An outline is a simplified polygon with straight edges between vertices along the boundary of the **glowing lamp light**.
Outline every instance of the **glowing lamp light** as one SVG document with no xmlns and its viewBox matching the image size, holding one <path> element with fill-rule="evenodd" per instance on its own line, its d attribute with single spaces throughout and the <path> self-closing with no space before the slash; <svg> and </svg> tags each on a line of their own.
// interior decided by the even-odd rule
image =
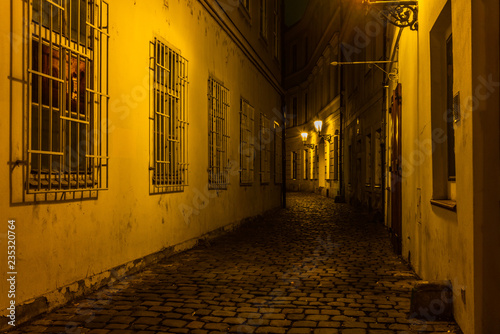
<svg viewBox="0 0 500 334">
<path fill-rule="evenodd" d="M 306 132 L 302 132 L 301 134 L 303 145 L 307 148 L 314 149 L 315 147 L 315 145 L 313 144 L 308 144 L 307 141 L 308 133 Z"/>
<path fill-rule="evenodd" d="M 331 138 L 332 138 L 330 134 L 326 134 L 326 135 L 321 134 L 322 128 L 322 122 L 321 120 L 317 120 L 313 122 L 317 133 L 319 137 L 324 139 L 326 141 L 330 143 L 331 143 Z"/>
<path fill-rule="evenodd" d="M 317 132 L 320 133 L 322 129 L 322 121 L 320 120 L 318 120 L 314 122 L 314 125 Z"/>
<path fill-rule="evenodd" d="M 302 132 L 301 135 L 303 143 L 306 143 L 308 135 L 308 133 L 306 132 Z"/>
</svg>

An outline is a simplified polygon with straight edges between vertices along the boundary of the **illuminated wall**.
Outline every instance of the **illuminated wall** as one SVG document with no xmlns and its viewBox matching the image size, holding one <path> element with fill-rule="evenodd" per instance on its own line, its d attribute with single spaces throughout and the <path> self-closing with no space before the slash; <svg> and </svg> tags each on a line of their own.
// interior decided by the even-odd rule
<svg viewBox="0 0 500 334">
<path fill-rule="evenodd" d="M 498 2 L 490 1 L 419 1 L 419 33 L 404 29 L 399 50 L 399 81 L 402 86 L 402 132 L 403 194 L 402 198 L 403 226 L 403 255 L 424 280 L 449 280 L 453 287 L 454 316 L 464 333 L 494 333 L 500 330 L 497 322 L 499 289 L 493 278 L 499 275 L 498 260 L 493 260 L 493 254 L 499 254 L 499 215 L 498 172 L 500 164 L 498 105 L 499 101 L 498 84 L 488 86 L 487 82 L 498 82 L 499 74 L 498 18 L 499 14 Z M 452 36 L 453 83 L 452 92 L 460 108 L 459 119 L 453 119 L 456 178 L 442 178 L 442 169 L 448 162 L 446 149 L 443 145 L 449 137 L 446 127 L 446 97 L 439 91 L 446 66 L 439 66 L 440 62 L 446 61 L 445 38 Z M 389 89 L 396 87 L 394 82 Z"/>
<path fill-rule="evenodd" d="M 109 114 L 107 128 L 109 159 L 108 176 L 108 190 L 94 192 L 91 199 L 67 201 L 62 193 L 45 202 L 43 197 L 24 196 L 27 145 L 25 135 L 27 118 L 26 51 L 27 43 L 22 31 L 27 9 L 25 1 L 15 0 L 3 5 L 0 35 L 13 37 L 1 39 L 0 54 L 0 105 L 4 119 L 0 122 L 2 175 L 0 186 L 0 209 L 2 221 L 16 219 L 17 249 L 17 306 L 32 305 L 35 310 L 44 311 L 88 291 L 111 278 L 110 268 L 121 274 L 139 269 L 156 256 L 132 262 L 165 249 L 177 251 L 193 246 L 197 239 L 214 230 L 226 228 L 243 220 L 280 206 L 281 187 L 276 176 L 273 139 L 261 137 L 261 115 L 265 116 L 274 130 L 274 121 L 280 122 L 281 98 L 281 80 L 279 40 L 274 40 L 281 32 L 273 30 L 282 10 L 268 1 L 266 23 L 267 33 L 264 37 L 259 22 L 260 8 L 256 1 L 246 10 L 237 2 L 189 1 L 109 1 L 109 65 L 103 68 L 109 79 Z M 188 169 L 188 184 L 183 191 L 161 194 L 150 194 L 151 174 L 149 169 L 151 156 L 150 89 L 151 44 L 156 37 L 188 61 L 188 77 L 187 108 L 189 127 L 187 139 Z M 208 80 L 210 76 L 229 89 L 227 122 L 228 134 L 229 185 L 226 190 L 208 190 Z M 251 185 L 240 186 L 240 107 L 242 97 L 254 108 L 254 178 Z M 265 183 L 261 178 L 261 147 L 265 140 L 270 146 L 270 181 Z M 0 309 L 5 310 L 8 302 L 2 297 Z M 27 317 L 37 312 L 29 311 Z"/>
</svg>

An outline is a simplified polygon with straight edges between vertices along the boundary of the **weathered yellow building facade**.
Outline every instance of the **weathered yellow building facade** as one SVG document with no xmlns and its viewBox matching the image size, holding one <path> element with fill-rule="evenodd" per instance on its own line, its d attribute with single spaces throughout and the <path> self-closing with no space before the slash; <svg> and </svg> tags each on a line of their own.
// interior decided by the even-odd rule
<svg viewBox="0 0 500 334">
<path fill-rule="evenodd" d="M 465 333 L 495 333 L 500 331 L 497 319 L 500 312 L 497 300 L 500 295 L 498 280 L 500 273 L 500 263 L 493 254 L 500 254 L 500 199 L 498 189 L 500 184 L 499 95 L 500 80 L 499 75 L 499 1 L 435 0 L 418 2 L 418 31 L 404 30 L 399 44 L 398 67 L 401 87 L 401 107 L 402 239 L 402 254 L 424 280 L 449 280 L 453 289 L 453 306 L 455 318 Z M 396 88 L 396 83 L 392 83 L 389 92 Z"/>
<path fill-rule="evenodd" d="M 191 247 L 199 240 L 281 205 L 281 135 L 282 124 L 281 49 L 282 1 L 249 2 L 245 1 L 77 1 L 1 1 L 0 46 L 0 106 L 4 120 L 0 124 L 2 173 L 0 210 L 2 221 L 15 220 L 17 289 L 16 300 L 18 321 L 57 306 L 112 280 L 131 273 L 166 254 Z M 2 283 L 0 305 L 3 316 L 9 303 Z"/>
</svg>

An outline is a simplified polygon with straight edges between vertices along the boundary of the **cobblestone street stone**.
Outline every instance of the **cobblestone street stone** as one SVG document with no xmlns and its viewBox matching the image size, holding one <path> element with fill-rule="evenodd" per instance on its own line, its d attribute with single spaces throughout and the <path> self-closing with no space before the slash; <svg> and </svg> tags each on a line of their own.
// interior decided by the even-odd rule
<svg viewBox="0 0 500 334">
<path fill-rule="evenodd" d="M 456 324 L 447 322 L 419 321 L 408 319 L 411 288 L 419 279 L 392 251 L 387 232 L 381 224 L 372 222 L 367 215 L 356 211 L 347 205 L 313 194 L 289 193 L 287 207 L 244 224 L 236 230 L 216 239 L 202 243 L 193 249 L 173 256 L 132 277 L 125 278 L 92 294 L 23 325 L 10 333 L 89 333 L 93 334 L 212 333 L 265 333 L 360 334 L 425 333 L 461 333 Z"/>
</svg>

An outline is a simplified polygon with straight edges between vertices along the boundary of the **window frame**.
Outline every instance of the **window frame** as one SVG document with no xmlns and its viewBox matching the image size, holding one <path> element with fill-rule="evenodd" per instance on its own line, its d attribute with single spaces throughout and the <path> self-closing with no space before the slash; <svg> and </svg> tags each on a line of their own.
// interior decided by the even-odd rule
<svg viewBox="0 0 500 334">
<path fill-rule="evenodd" d="M 297 176 L 298 174 L 297 170 L 298 164 L 297 165 L 298 155 L 296 151 L 292 151 L 291 154 L 291 179 L 293 180 L 297 180 Z"/>
<path fill-rule="evenodd" d="M 36 0 L 28 6 L 27 45 L 28 60 L 26 69 L 28 86 L 27 93 L 27 165 L 25 177 L 25 194 L 33 195 L 35 200 L 55 200 L 58 193 L 65 193 L 61 198 L 66 200 L 96 197 L 99 190 L 108 190 L 108 134 L 107 127 L 109 97 L 108 84 L 109 4 L 105 1 L 65 0 L 61 3 L 44 0 Z M 81 23 L 73 26 L 74 19 Z M 71 18 L 67 18 L 65 13 L 70 13 Z"/>
<path fill-rule="evenodd" d="M 282 138 L 283 127 L 276 121 L 274 121 L 274 149 L 275 155 L 274 153 L 275 167 L 274 165 L 275 184 L 283 184 L 283 161 L 282 156 L 283 158 L 283 145 Z"/>
<path fill-rule="evenodd" d="M 250 105 L 248 101 L 243 98 L 240 98 L 240 169 L 240 186 L 247 186 L 252 185 L 254 180 L 255 160 L 255 128 L 254 121 L 255 109 Z"/>
<path fill-rule="evenodd" d="M 271 175 L 271 142 L 273 138 L 271 134 L 271 130 L 270 121 L 268 117 L 261 112 L 260 119 L 260 162 L 261 167 L 260 174 L 260 180 L 261 184 L 269 184 Z"/>
<path fill-rule="evenodd" d="M 309 152 L 309 150 L 308 149 L 304 149 L 303 152 L 303 178 L 304 180 L 308 180 L 309 175 L 310 171 Z"/>
<path fill-rule="evenodd" d="M 334 137 L 333 150 L 334 151 L 333 158 L 333 180 L 335 181 L 339 181 L 339 163 L 340 165 L 339 156 L 339 139 L 340 141 L 339 135 L 335 135 Z"/>
<path fill-rule="evenodd" d="M 453 120 L 453 80 L 450 76 L 449 67 L 453 65 L 453 46 L 447 44 L 453 38 L 451 1 L 448 0 L 439 14 L 430 31 L 430 65 L 431 85 L 430 89 L 431 95 L 431 124 L 432 130 L 431 137 L 434 144 L 432 150 L 432 195 L 431 204 L 456 212 L 456 177 L 450 175 L 450 166 L 451 160 L 449 155 L 451 147 L 450 138 L 449 129 L 454 127 Z"/>
<path fill-rule="evenodd" d="M 151 101 L 149 118 L 150 122 L 150 194 L 155 194 L 177 192 L 182 192 L 188 184 L 188 128 L 189 124 L 187 104 L 188 86 L 188 60 L 181 56 L 180 52 L 158 37 L 150 43 L 150 58 L 151 62 L 150 71 L 150 87 Z"/>
<path fill-rule="evenodd" d="M 208 143 L 208 189 L 215 190 L 227 190 L 229 183 L 229 170 L 230 166 L 229 159 L 229 139 L 230 141 L 229 131 L 230 91 L 224 84 L 213 77 L 209 75 L 208 84 L 208 134 L 209 138 Z"/>
</svg>

